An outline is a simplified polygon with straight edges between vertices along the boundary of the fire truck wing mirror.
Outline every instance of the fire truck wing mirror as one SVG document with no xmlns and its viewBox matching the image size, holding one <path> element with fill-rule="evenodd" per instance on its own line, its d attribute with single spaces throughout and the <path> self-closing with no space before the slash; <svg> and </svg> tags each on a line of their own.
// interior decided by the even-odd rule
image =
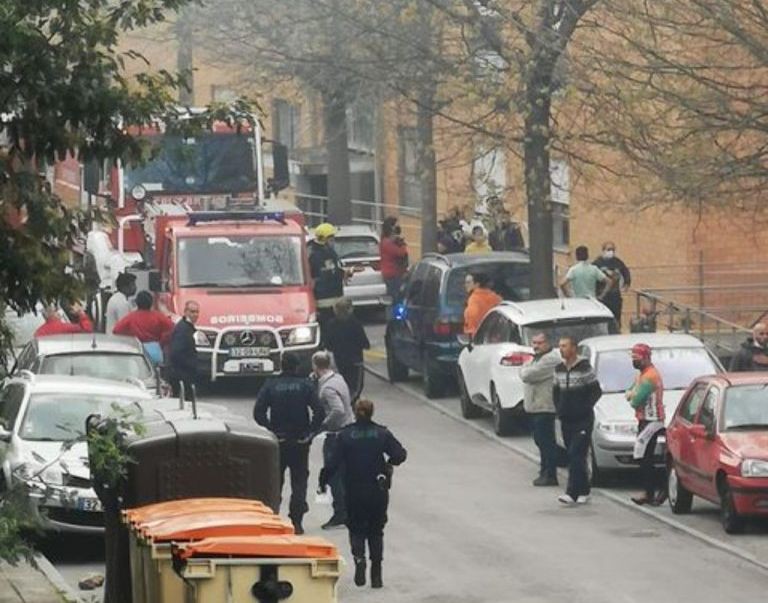
<svg viewBox="0 0 768 603">
<path fill-rule="evenodd" d="M 150 270 L 148 273 L 148 284 L 150 292 L 159 292 L 163 291 L 161 274 L 159 270 Z"/>
</svg>

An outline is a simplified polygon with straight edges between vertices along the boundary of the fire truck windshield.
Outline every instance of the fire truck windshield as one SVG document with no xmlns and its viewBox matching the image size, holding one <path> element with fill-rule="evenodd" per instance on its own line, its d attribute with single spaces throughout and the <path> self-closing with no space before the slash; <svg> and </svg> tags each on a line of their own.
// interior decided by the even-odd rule
<svg viewBox="0 0 768 603">
<path fill-rule="evenodd" d="M 238 288 L 243 287 L 276 287 L 290 285 L 303 285 L 305 281 L 302 259 L 302 239 L 297 236 L 211 236 L 207 237 L 186 237 L 178 240 L 177 258 L 179 275 L 179 286 L 183 288 L 204 287 Z"/>
<path fill-rule="evenodd" d="M 168 135 L 158 135 L 146 137 L 153 142 L 153 156 L 144 164 L 126 168 L 124 174 L 124 185 L 127 192 L 140 183 L 148 192 L 175 194 L 223 194 L 244 192 L 256 190 L 253 141 L 248 133 L 206 133 L 193 138 Z"/>
</svg>

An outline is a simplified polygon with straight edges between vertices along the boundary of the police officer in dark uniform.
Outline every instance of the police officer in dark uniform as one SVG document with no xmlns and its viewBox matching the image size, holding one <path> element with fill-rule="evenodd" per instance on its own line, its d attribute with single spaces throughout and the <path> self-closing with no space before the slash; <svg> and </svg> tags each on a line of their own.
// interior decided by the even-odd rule
<svg viewBox="0 0 768 603">
<path fill-rule="evenodd" d="M 323 492 L 331 476 L 343 465 L 347 505 L 348 526 L 351 549 L 355 564 L 355 585 L 365 586 L 366 578 L 365 548 L 367 540 L 371 565 L 371 587 L 382 588 L 383 531 L 386 523 L 392 467 L 406 461 L 407 453 L 401 444 L 387 428 L 372 421 L 374 406 L 370 400 L 360 398 L 355 405 L 355 422 L 342 429 L 337 438 L 337 446 L 320 475 L 320 488 Z"/>
<path fill-rule="evenodd" d="M 285 470 L 290 468 L 291 478 L 291 497 L 289 505 L 289 516 L 298 535 L 304 532 L 302 524 L 303 515 L 308 511 L 306 497 L 309 472 L 309 450 L 312 439 L 319 431 L 325 415 L 323 408 L 318 399 L 315 385 L 307 378 L 296 375 L 301 361 L 294 353 L 284 353 L 282 361 L 282 375 L 266 381 L 259 392 L 253 412 L 255 420 L 275 434 L 279 442 L 280 457 L 281 491 L 284 482 Z"/>
<path fill-rule="evenodd" d="M 336 229 L 331 223 L 322 223 L 315 228 L 313 240 L 309 243 L 308 252 L 311 277 L 314 281 L 313 290 L 316 301 L 318 321 L 320 326 L 321 336 L 321 345 L 325 346 L 326 326 L 334 317 L 334 306 L 343 296 L 343 289 L 346 272 L 342 266 L 340 260 L 333 247 Z"/>
</svg>

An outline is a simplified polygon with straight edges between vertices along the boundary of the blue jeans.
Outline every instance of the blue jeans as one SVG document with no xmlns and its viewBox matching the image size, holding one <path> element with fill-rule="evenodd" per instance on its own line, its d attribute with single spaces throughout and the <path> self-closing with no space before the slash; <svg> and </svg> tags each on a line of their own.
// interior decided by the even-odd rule
<svg viewBox="0 0 768 603">
<path fill-rule="evenodd" d="M 558 460 L 565 456 L 565 450 L 557 445 L 555 433 L 555 414 L 544 412 L 542 413 L 532 413 L 528 415 L 532 430 L 533 439 L 540 453 L 540 475 L 547 477 L 556 478 L 557 474 Z"/>
<path fill-rule="evenodd" d="M 562 423 L 562 433 L 568 457 L 568 468 L 569 472 L 566 493 L 575 499 L 582 495 L 589 495 L 591 490 L 587 469 L 587 457 L 590 445 L 593 421 L 574 423 Z"/>
<path fill-rule="evenodd" d="M 333 500 L 333 518 L 343 522 L 347 520 L 346 495 L 344 485 L 344 467 L 340 466 L 335 472 L 329 482 Z M 333 432 L 327 432 L 323 446 L 323 454 L 324 464 L 327 464 L 337 444 L 337 434 Z"/>
</svg>

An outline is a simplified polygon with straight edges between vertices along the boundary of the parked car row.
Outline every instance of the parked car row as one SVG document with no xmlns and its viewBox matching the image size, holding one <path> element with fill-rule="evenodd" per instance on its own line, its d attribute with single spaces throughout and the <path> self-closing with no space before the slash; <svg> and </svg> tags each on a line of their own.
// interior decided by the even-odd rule
<svg viewBox="0 0 768 603">
<path fill-rule="evenodd" d="M 653 362 L 663 378 L 667 434 L 658 439 L 655 457 L 658 467 L 667 471 L 670 506 L 675 513 L 689 513 L 694 495 L 720 505 L 723 528 L 730 533 L 741 531 L 747 516 L 768 516 L 768 376 L 760 374 L 727 374 L 717 357 L 699 340 L 690 335 L 667 333 L 608 335 L 613 315 L 601 302 L 587 299 L 553 299 L 528 301 L 529 259 L 523 253 L 493 253 L 482 255 L 454 254 L 428 254 L 408 271 L 388 322 L 385 335 L 388 375 L 392 382 L 405 380 L 410 370 L 421 374 L 426 396 L 432 398 L 446 394 L 454 383 L 458 388 L 462 415 L 469 420 L 490 412 L 497 435 L 508 435 L 523 423 L 523 386 L 519 369 L 532 358 L 531 337 L 544 331 L 554 345 L 561 336 L 574 336 L 580 343 L 580 355 L 589 358 L 604 392 L 596 406 L 590 453 L 592 481 L 599 486 L 614 472 L 637 468 L 639 462 L 632 458 L 638 422 L 624 395 L 638 371 L 631 365 L 631 347 L 644 342 L 653 349 Z M 492 288 L 505 300 L 486 314 L 470 341 L 463 334 L 463 311 L 466 299 L 462 284 L 467 273 L 483 272 L 491 277 Z"/>
</svg>

